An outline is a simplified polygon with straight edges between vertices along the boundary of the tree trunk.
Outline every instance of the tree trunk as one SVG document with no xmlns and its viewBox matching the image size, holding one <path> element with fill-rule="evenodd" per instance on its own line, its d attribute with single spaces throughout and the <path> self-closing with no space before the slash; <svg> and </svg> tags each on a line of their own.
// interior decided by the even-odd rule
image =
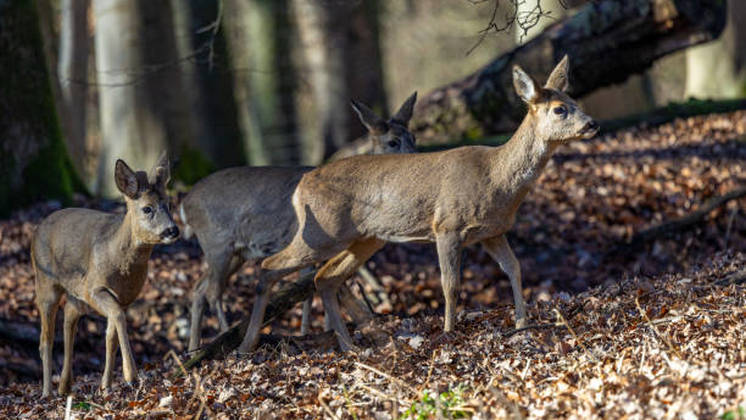
<svg viewBox="0 0 746 420">
<path fill-rule="evenodd" d="M 60 88 L 60 106 L 65 108 L 66 122 L 62 124 L 65 131 L 66 143 L 73 162 L 80 175 L 85 175 L 86 149 L 86 111 L 88 59 L 89 55 L 88 14 L 89 1 L 62 0 L 60 5 L 61 9 L 59 45 L 59 53 L 57 67 L 57 78 Z"/>
<path fill-rule="evenodd" d="M 188 40 L 193 50 L 201 52 L 195 57 L 195 75 L 197 79 L 198 112 L 202 113 L 206 121 L 205 131 L 200 150 L 207 154 L 210 161 L 218 167 L 236 166 L 245 163 L 245 156 L 234 96 L 234 85 L 230 62 L 227 52 L 225 36 L 227 27 L 214 26 L 228 18 L 220 3 L 213 0 L 190 0 L 188 10 L 184 8 L 180 1 L 172 0 L 175 13 L 185 15 L 177 18 L 177 22 L 190 22 L 188 27 L 185 23 L 177 24 L 177 39 Z M 175 7 L 177 3 L 183 7 Z M 187 31 L 178 36 L 181 31 Z"/>
<path fill-rule="evenodd" d="M 572 17 L 549 27 L 545 32 L 525 44 L 499 57 L 472 75 L 431 92 L 419 102 L 410 126 L 421 143 L 440 143 L 464 139 L 480 138 L 492 134 L 514 130 L 524 116 L 524 106 L 513 92 L 511 77 L 512 64 L 519 64 L 531 74 L 541 80 L 547 76 L 555 64 L 565 53 L 570 55 L 571 73 L 570 96 L 579 97 L 600 87 L 622 82 L 631 74 L 642 72 L 657 59 L 678 50 L 715 39 L 722 32 L 725 22 L 725 2 L 706 2 L 694 0 L 603 0 L 588 4 Z"/>
<path fill-rule="evenodd" d="M 65 145 L 61 135 L 41 33 L 41 21 L 34 1 L 29 0 L 0 3 L 0 71 L 3 75 L 0 79 L 0 215 L 6 216 L 11 209 L 26 205 L 35 200 L 52 198 L 69 201 L 73 191 L 85 191 L 69 159 Z"/>
<path fill-rule="evenodd" d="M 146 99 L 154 117 L 162 124 L 173 160 L 178 163 L 174 171 L 174 177 L 192 184 L 215 169 L 201 148 L 201 140 L 204 136 L 205 125 L 204 116 L 197 108 L 195 94 L 199 90 L 193 75 L 193 61 L 188 58 L 192 52 L 187 38 L 178 38 L 177 34 L 182 35 L 189 30 L 181 27 L 189 22 L 174 20 L 178 16 L 171 3 L 167 1 L 140 0 L 138 4 L 141 17 L 143 42 L 146 47 L 142 49 L 142 67 L 145 73 L 143 84 L 146 94 Z M 173 4 L 175 9 L 180 9 L 183 5 Z"/>
<path fill-rule="evenodd" d="M 95 49 L 98 80 L 101 129 L 101 146 L 95 190 L 98 195 L 113 197 L 121 195 L 115 186 L 113 172 L 116 159 L 121 158 L 131 166 L 140 170 L 151 167 L 161 151 L 168 149 L 167 131 L 149 100 L 147 79 L 154 70 L 143 68 L 144 51 L 152 46 L 146 44 L 137 2 L 125 0 L 93 0 L 94 12 L 96 19 Z"/>
<path fill-rule="evenodd" d="M 294 97 L 295 89 L 295 76 L 290 60 L 290 39 L 291 35 L 286 0 L 227 0 L 224 5 L 226 35 L 233 73 L 235 99 L 248 162 L 253 165 L 290 164 L 299 162 L 299 142 L 297 138 Z"/>
<path fill-rule="evenodd" d="M 365 0 L 358 2 L 343 1 L 335 3 L 333 7 L 317 0 L 292 0 L 304 61 L 300 75 L 310 86 L 310 115 L 303 119 L 306 124 L 304 128 L 309 159 L 307 163 L 318 164 L 350 141 L 364 134 L 364 129 L 349 109 L 349 101 L 353 98 L 367 104 L 380 113 L 385 109 L 386 100 L 383 84 L 378 20 L 379 6 L 378 0 Z"/>
<path fill-rule="evenodd" d="M 727 98 L 746 97 L 746 44 L 746 27 L 742 26 L 746 21 L 746 1 L 730 0 L 728 4 L 728 20 L 724 33 L 717 41 L 688 50 L 686 54 L 687 64 L 686 97 L 709 98 Z"/>
</svg>

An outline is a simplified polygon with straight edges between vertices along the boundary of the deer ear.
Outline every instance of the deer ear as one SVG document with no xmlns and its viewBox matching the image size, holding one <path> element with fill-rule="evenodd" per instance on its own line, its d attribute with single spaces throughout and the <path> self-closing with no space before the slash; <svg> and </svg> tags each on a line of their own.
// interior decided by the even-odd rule
<svg viewBox="0 0 746 420">
<path fill-rule="evenodd" d="M 545 85 L 546 88 L 554 89 L 560 91 L 566 91 L 569 87 L 569 60 L 568 55 L 564 55 L 562 59 L 556 66 L 550 75 Z"/>
<path fill-rule="evenodd" d="M 417 93 L 416 91 L 407 98 L 396 113 L 392 118 L 406 127 L 411 119 L 413 113 L 413 109 L 416 102 L 417 97 Z"/>
<path fill-rule="evenodd" d="M 152 169 L 149 177 L 151 183 L 165 187 L 170 179 L 170 164 L 167 153 L 165 150 L 160 155 Z"/>
<path fill-rule="evenodd" d="M 351 101 L 351 106 L 358 116 L 363 125 L 372 133 L 377 134 L 383 134 L 388 131 L 388 125 L 385 120 L 384 120 L 373 111 L 365 105 L 352 99 Z"/>
<path fill-rule="evenodd" d="M 532 77 L 525 72 L 521 67 L 515 65 L 513 68 L 513 82 L 515 90 L 519 97 L 528 103 L 533 103 L 537 101 L 539 97 L 539 87 Z"/>
<path fill-rule="evenodd" d="M 133 170 L 122 160 L 118 159 L 115 165 L 115 181 L 118 189 L 126 196 L 132 199 L 138 199 L 140 188 L 137 176 Z"/>
</svg>

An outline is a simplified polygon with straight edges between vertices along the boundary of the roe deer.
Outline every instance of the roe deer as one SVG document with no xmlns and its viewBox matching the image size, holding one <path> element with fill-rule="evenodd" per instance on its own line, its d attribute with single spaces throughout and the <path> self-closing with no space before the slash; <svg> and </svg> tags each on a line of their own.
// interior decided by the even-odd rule
<svg viewBox="0 0 746 420">
<path fill-rule="evenodd" d="M 207 260 L 207 271 L 193 287 L 189 349 L 194 350 L 200 345 L 201 323 L 206 301 L 218 318 L 221 331 L 228 330 L 228 325 L 222 306 L 222 297 L 228 278 L 240 268 L 245 261 L 259 260 L 275 253 L 287 245 L 295 232 L 297 225 L 291 202 L 291 196 L 302 175 L 313 168 L 309 167 L 237 167 L 219 171 L 199 181 L 185 197 L 180 206 L 180 214 L 184 225 L 184 237 L 189 237 L 194 231 Z M 402 105 L 395 115 L 387 122 L 362 104 L 352 101 L 352 106 L 368 130 L 367 138 L 371 153 L 410 153 L 415 151 L 414 138 L 407 129 L 416 99 L 416 91 Z M 253 307 L 250 324 L 239 351 L 246 352 L 254 349 L 267 304 L 269 290 L 275 281 L 294 270 L 264 271 L 259 277 L 256 301 Z M 360 313 L 362 303 L 352 305 L 350 292 L 343 288 L 350 313 Z M 303 334 L 307 332 L 307 323 L 310 304 L 304 305 L 304 321 Z"/>
<path fill-rule="evenodd" d="M 315 283 L 342 350 L 353 349 L 353 344 L 339 313 L 336 291 L 341 281 L 353 272 L 387 241 L 396 242 L 424 241 L 436 243 L 445 300 L 444 332 L 452 332 L 454 325 L 457 290 L 460 284 L 461 247 L 480 242 L 510 278 L 515 303 L 516 323 L 520 328 L 526 321 L 519 264 L 504 235 L 514 224 L 516 210 L 557 147 L 571 140 L 594 137 L 599 126 L 564 92 L 568 86 L 568 59 L 566 55 L 552 72 L 543 88 L 518 66 L 513 67 L 513 81 L 516 92 L 528 105 L 528 113 L 510 140 L 500 147 L 473 146 L 432 153 L 378 156 L 359 156 L 332 163 L 304 174 L 292 198 L 299 226 L 291 243 L 279 253 L 264 260 L 262 268 L 279 270 L 296 269 L 330 259 L 316 274 Z"/>
<path fill-rule="evenodd" d="M 107 318 L 105 366 L 101 384 L 104 389 L 109 388 L 116 353 L 115 340 L 118 339 L 122 354 L 124 378 L 131 383 L 137 375 L 126 329 L 125 309 L 138 295 L 146 279 L 150 254 L 155 244 L 175 242 L 180 232 L 170 216 L 165 188 L 169 178 L 169 162 L 164 152 L 148 175 L 143 171 L 133 172 L 123 160 L 117 160 L 115 167 L 115 180 L 118 188 L 125 196 L 126 214 L 114 214 L 79 208 L 70 208 L 56 211 L 43 220 L 37 228 L 32 241 L 31 255 L 36 277 L 36 300 L 41 320 L 40 351 L 43 367 L 43 397 L 51 393 L 52 355 L 56 314 L 62 294 L 67 295 L 64 310 L 64 363 L 58 389 L 60 394 L 69 393 L 71 385 L 73 343 L 78 320 L 90 307 Z"/>
</svg>

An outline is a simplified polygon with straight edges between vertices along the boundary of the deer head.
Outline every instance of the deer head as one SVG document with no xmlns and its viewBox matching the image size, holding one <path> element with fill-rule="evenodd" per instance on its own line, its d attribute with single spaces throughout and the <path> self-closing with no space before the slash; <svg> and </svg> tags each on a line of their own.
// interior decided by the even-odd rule
<svg viewBox="0 0 746 420">
<path fill-rule="evenodd" d="M 171 216 L 169 208 L 169 199 L 166 193 L 166 186 L 170 179 L 169 161 L 164 151 L 148 175 L 143 171 L 134 171 L 121 159 L 117 160 L 115 168 L 115 179 L 117 187 L 124 194 L 128 216 L 132 224 L 133 237 L 139 242 L 147 244 L 170 243 L 174 242 L 179 236 L 179 230 Z"/>
<path fill-rule="evenodd" d="M 361 121 L 368 131 L 373 147 L 372 154 L 381 154 L 410 153 L 416 152 L 414 136 L 408 131 L 407 127 L 412 115 L 417 96 L 417 92 L 414 93 L 408 97 L 395 114 L 387 121 L 381 117 L 365 105 L 354 100 L 351 101 L 351 105 Z"/>
<path fill-rule="evenodd" d="M 569 85 L 569 60 L 566 55 L 551 73 L 543 88 L 534 79 L 518 66 L 513 67 L 513 83 L 517 94 L 528 106 L 529 117 L 535 121 L 535 133 L 538 139 L 551 143 L 559 144 L 578 139 L 594 137 L 600 127 L 593 119 L 582 111 L 576 102 L 565 93 Z"/>
</svg>

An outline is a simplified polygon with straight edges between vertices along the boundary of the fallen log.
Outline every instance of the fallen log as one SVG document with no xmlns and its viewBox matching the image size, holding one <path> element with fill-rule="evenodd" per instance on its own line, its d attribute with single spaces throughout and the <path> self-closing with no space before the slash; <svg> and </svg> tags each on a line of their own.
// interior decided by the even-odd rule
<svg viewBox="0 0 746 420">
<path fill-rule="evenodd" d="M 717 38 L 726 24 L 726 2 L 691 0 L 601 0 L 589 3 L 572 16 L 549 27 L 542 33 L 527 43 L 500 56 L 470 76 L 437 89 L 422 97 L 416 107 L 410 127 L 420 144 L 436 144 L 467 139 L 474 139 L 515 130 L 524 115 L 524 106 L 514 93 L 511 81 L 511 67 L 518 63 L 529 73 L 543 80 L 565 53 L 570 55 L 571 72 L 570 96 L 579 97 L 601 87 L 623 82 L 631 75 L 642 72 L 660 58 L 673 52 Z"/>
<path fill-rule="evenodd" d="M 659 224 L 643 230 L 635 234 L 625 243 L 615 246 L 607 255 L 612 255 L 621 253 L 625 253 L 638 248 L 648 242 L 683 230 L 702 221 L 710 212 L 726 204 L 732 200 L 746 197 L 746 187 L 742 187 L 728 192 L 720 196 L 714 197 L 708 200 L 701 205 L 696 210 L 685 216 Z"/>
<path fill-rule="evenodd" d="M 302 276 L 296 281 L 282 288 L 278 293 L 274 294 L 267 307 L 263 325 L 266 325 L 289 310 L 295 305 L 313 295 L 315 289 L 313 280 L 316 273 L 312 272 Z M 184 363 L 185 370 L 200 365 L 202 360 L 223 357 L 228 354 L 239 346 L 246 332 L 249 322 L 249 317 L 246 317 L 223 333 L 214 338 L 210 343 L 197 350 L 188 361 Z"/>
</svg>

